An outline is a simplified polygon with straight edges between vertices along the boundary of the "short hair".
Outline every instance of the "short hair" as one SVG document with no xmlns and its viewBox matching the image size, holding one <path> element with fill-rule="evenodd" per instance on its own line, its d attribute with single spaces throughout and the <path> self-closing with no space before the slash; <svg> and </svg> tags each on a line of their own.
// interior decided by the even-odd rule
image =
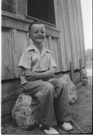
<svg viewBox="0 0 93 135">
<path fill-rule="evenodd" d="M 34 21 L 32 22 L 31 22 L 28 28 L 29 32 L 31 29 L 32 25 L 37 24 L 41 24 L 45 25 L 39 21 Z"/>
</svg>

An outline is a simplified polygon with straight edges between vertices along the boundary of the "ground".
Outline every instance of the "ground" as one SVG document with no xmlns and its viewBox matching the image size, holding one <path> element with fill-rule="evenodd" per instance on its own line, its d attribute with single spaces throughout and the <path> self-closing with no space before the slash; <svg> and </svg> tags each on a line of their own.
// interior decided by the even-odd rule
<svg viewBox="0 0 93 135">
<path fill-rule="evenodd" d="M 74 130 L 69 133 L 73 133 L 72 134 L 84 133 L 84 135 L 87 134 L 91 133 L 92 135 L 92 71 L 90 67 L 89 66 L 87 70 L 88 76 L 88 85 L 82 87 L 77 90 L 78 97 L 78 101 L 74 104 L 69 107 L 71 107 L 71 111 L 72 117 L 74 121 L 73 122 Z M 37 134 L 43 134 L 43 133 L 39 128 L 35 128 L 35 129 L 29 131 L 23 130 L 17 127 L 17 125 L 13 122 L 12 122 L 8 124 L 3 126 L 2 130 L 2 134 L 14 134 L 12 135 L 19 134 L 28 134 L 32 135 L 36 133 Z M 61 133 L 67 133 L 61 129 L 62 128 L 56 127 L 59 131 Z"/>
</svg>

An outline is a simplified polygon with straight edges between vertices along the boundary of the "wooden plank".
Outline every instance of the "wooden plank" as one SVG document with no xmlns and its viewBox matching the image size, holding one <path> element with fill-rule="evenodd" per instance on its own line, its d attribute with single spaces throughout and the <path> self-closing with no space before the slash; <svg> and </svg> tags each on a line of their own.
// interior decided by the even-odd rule
<svg viewBox="0 0 93 135">
<path fill-rule="evenodd" d="M 77 12 L 78 19 L 79 29 L 79 34 L 80 38 L 81 48 L 80 47 L 81 51 L 82 65 L 84 68 L 85 66 L 85 49 L 84 36 L 83 22 L 82 14 L 81 7 L 81 5 L 80 0 L 76 0 Z"/>
<path fill-rule="evenodd" d="M 2 19 L 2 27 L 16 29 L 24 31 L 26 31 L 27 33 L 29 25 L 33 20 L 31 18 L 29 21 L 29 19 L 18 16 L 16 16 L 9 14 L 3 14 Z M 46 25 L 46 34 L 56 38 L 59 38 L 60 34 L 59 30 L 55 29 L 57 28 L 44 24 Z"/>
<path fill-rule="evenodd" d="M 76 42 L 75 37 L 76 39 L 75 34 L 75 25 L 74 27 L 75 23 L 74 25 L 74 20 L 72 6 L 72 0 L 68 0 L 67 3 L 67 8 L 68 6 L 67 10 L 68 22 L 69 27 L 69 31 L 70 35 L 69 33 L 70 39 L 71 45 L 70 43 L 71 50 L 72 60 L 74 65 L 74 69 L 79 69 L 78 61 L 77 57 L 76 46 Z"/>
<path fill-rule="evenodd" d="M 52 38 L 52 50 L 55 61 L 57 65 L 56 72 L 60 72 L 59 67 L 60 65 L 58 55 L 58 51 L 59 51 L 57 47 L 58 45 L 57 44 L 57 40 L 54 38 Z"/>
<path fill-rule="evenodd" d="M 52 37 L 49 36 L 48 39 L 48 45 L 50 50 L 53 51 L 52 46 Z"/>
<path fill-rule="evenodd" d="M 72 60 L 71 55 L 70 40 L 69 33 L 68 21 L 67 12 L 67 7 L 68 9 L 66 2 L 67 4 L 67 0 L 61 0 L 61 6 L 62 20 L 61 21 L 63 22 L 63 26 L 64 38 L 65 48 L 66 56 L 67 66 L 69 71 L 70 67 L 69 62 L 73 61 Z"/>
<path fill-rule="evenodd" d="M 60 40 L 58 38 L 57 41 L 57 48 L 58 54 L 59 66 L 59 71 L 63 71 L 62 62 L 62 57 L 60 44 Z"/>
<path fill-rule="evenodd" d="M 74 84 L 74 67 L 73 62 L 70 62 L 70 66 L 71 78 L 71 79 Z"/>
<path fill-rule="evenodd" d="M 2 80 L 11 79 L 15 77 L 14 72 L 13 57 L 13 48 L 12 37 L 11 30 L 7 29 L 2 29 Z"/>
<path fill-rule="evenodd" d="M 50 29 L 46 29 L 46 33 L 47 35 L 55 38 L 59 38 L 59 33 L 60 35 L 59 31 L 54 31 Z"/>
<path fill-rule="evenodd" d="M 53 57 L 58 67 L 57 68 L 56 72 L 59 72 L 60 71 L 59 68 L 60 65 L 58 56 L 58 52 L 59 50 L 57 48 L 57 42 L 56 38 L 51 38 L 50 36 L 46 38 L 45 43 L 45 47 L 50 50 L 52 51 L 53 55 Z"/>
<path fill-rule="evenodd" d="M 24 6 L 24 12 L 25 10 L 24 15 L 26 18 L 27 16 L 27 0 L 24 0 L 24 4 L 23 2 Z"/>
<path fill-rule="evenodd" d="M 22 32 L 18 32 L 15 30 L 9 30 L 7 33 L 6 29 L 4 32 L 3 30 L 2 43 L 2 53 L 3 51 L 2 56 L 2 80 L 11 79 L 19 77 L 19 72 L 18 63 L 21 55 L 23 51 L 27 48 L 28 44 L 27 39 L 27 33 Z"/>
<path fill-rule="evenodd" d="M 23 19 L 16 17 L 17 18 L 10 16 L 3 16 L 2 19 L 2 27 L 8 28 L 12 28 L 17 29 L 24 31 L 28 31 L 28 29 L 29 23 L 26 23 Z"/>
<path fill-rule="evenodd" d="M 76 1 L 74 1 L 72 0 L 72 7 L 74 20 L 75 31 L 75 35 L 76 45 L 75 43 L 76 47 L 77 59 L 78 64 L 77 62 L 79 68 L 79 59 L 81 59 L 81 47 L 79 33 L 79 27 L 77 14 Z"/>
<path fill-rule="evenodd" d="M 2 10 L 7 11 L 13 13 L 15 13 L 15 4 L 14 0 L 3 0 L 2 3 Z"/>
<path fill-rule="evenodd" d="M 16 100 L 14 99 L 12 100 L 6 100 L 6 101 L 2 103 L 2 113 L 1 111 L 2 116 L 4 116 L 10 114 L 14 105 Z"/>
<path fill-rule="evenodd" d="M 60 43 L 59 41 L 60 45 L 61 55 L 60 57 L 62 58 L 62 67 L 63 71 L 67 71 L 68 70 L 67 65 L 66 57 L 65 46 L 64 37 L 63 28 L 62 15 L 61 7 L 62 9 L 61 4 L 61 0 L 54 0 L 55 5 L 54 3 L 55 7 L 55 15 L 57 27 L 60 28 L 61 32 L 60 30 L 60 38 L 59 39 Z"/>
<path fill-rule="evenodd" d="M 80 66 L 80 74 L 81 80 L 83 83 L 83 74 L 82 67 L 83 69 L 82 64 L 82 60 L 80 58 L 79 62 Z"/>
<path fill-rule="evenodd" d="M 7 115 L 2 117 L 1 120 L 2 127 L 4 126 L 2 125 L 9 124 L 9 122 L 11 122 L 13 120 L 11 116 L 11 113 L 7 114 Z"/>
<path fill-rule="evenodd" d="M 45 39 L 45 43 L 44 41 L 45 45 L 45 48 L 49 49 L 50 50 L 51 50 L 49 45 L 48 40 L 49 37 L 47 36 Z"/>
<path fill-rule="evenodd" d="M 27 34 L 26 32 L 18 31 L 14 29 L 12 31 L 13 38 L 12 36 L 13 41 L 14 45 L 13 43 L 13 54 L 14 68 L 14 72 L 16 77 L 19 77 L 19 70 L 18 66 L 19 60 L 21 56 L 23 51 L 26 50 L 27 46 L 28 48 Z"/>
<path fill-rule="evenodd" d="M 5 94 L 4 92 L 2 95 L 2 103 L 6 101 L 7 100 L 11 100 L 9 99 L 13 100 L 16 99 L 17 96 L 22 93 L 23 89 L 20 85 L 17 89 L 13 88 L 15 89 L 11 89 L 13 90 L 8 92 L 7 90 Z"/>
<path fill-rule="evenodd" d="M 26 8 L 25 8 L 27 1 L 25 0 L 16 0 L 16 14 L 20 16 L 25 16 Z"/>
<path fill-rule="evenodd" d="M 2 92 L 2 98 L 5 93 L 10 93 L 11 91 L 15 91 L 20 88 L 21 83 L 20 85 L 20 79 L 14 79 L 16 80 L 6 81 L 2 82 L 1 88 L 2 88 L 1 94 Z"/>
<path fill-rule="evenodd" d="M 56 47 L 57 45 L 58 44 L 54 42 L 53 38 L 49 37 L 48 40 L 48 44 L 49 48 L 52 52 L 53 53 L 53 57 L 57 65 L 58 66 L 59 65 L 58 62 L 58 57 L 57 59 L 58 55 L 57 57 L 57 51 L 58 51 Z M 59 70 L 59 69 L 57 66 L 56 72 L 60 71 Z"/>
</svg>

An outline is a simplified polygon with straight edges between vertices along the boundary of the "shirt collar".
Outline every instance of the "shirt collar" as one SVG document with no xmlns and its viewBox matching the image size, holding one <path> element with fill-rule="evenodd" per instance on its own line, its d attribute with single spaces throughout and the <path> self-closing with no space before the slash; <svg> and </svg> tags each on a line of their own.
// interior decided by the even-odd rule
<svg viewBox="0 0 93 135">
<path fill-rule="evenodd" d="M 35 50 L 40 56 L 40 54 L 38 50 L 34 44 L 33 43 L 31 39 L 30 40 L 30 44 L 28 45 L 30 45 L 27 49 L 27 51 Z M 42 56 L 46 54 L 46 52 L 51 52 L 51 51 L 45 48 L 43 44 L 43 47 L 41 55 Z"/>
</svg>

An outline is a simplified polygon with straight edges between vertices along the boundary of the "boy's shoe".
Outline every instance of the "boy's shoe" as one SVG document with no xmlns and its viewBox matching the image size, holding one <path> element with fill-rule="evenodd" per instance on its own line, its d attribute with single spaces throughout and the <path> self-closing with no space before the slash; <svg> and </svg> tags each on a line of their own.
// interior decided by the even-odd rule
<svg viewBox="0 0 93 135">
<path fill-rule="evenodd" d="M 64 129 L 66 131 L 72 131 L 73 130 L 73 126 L 68 122 L 64 122 L 61 126 L 63 130 Z"/>
<path fill-rule="evenodd" d="M 41 128 L 45 134 L 56 135 L 60 133 L 56 130 L 56 129 L 52 127 L 42 126 Z"/>
</svg>

